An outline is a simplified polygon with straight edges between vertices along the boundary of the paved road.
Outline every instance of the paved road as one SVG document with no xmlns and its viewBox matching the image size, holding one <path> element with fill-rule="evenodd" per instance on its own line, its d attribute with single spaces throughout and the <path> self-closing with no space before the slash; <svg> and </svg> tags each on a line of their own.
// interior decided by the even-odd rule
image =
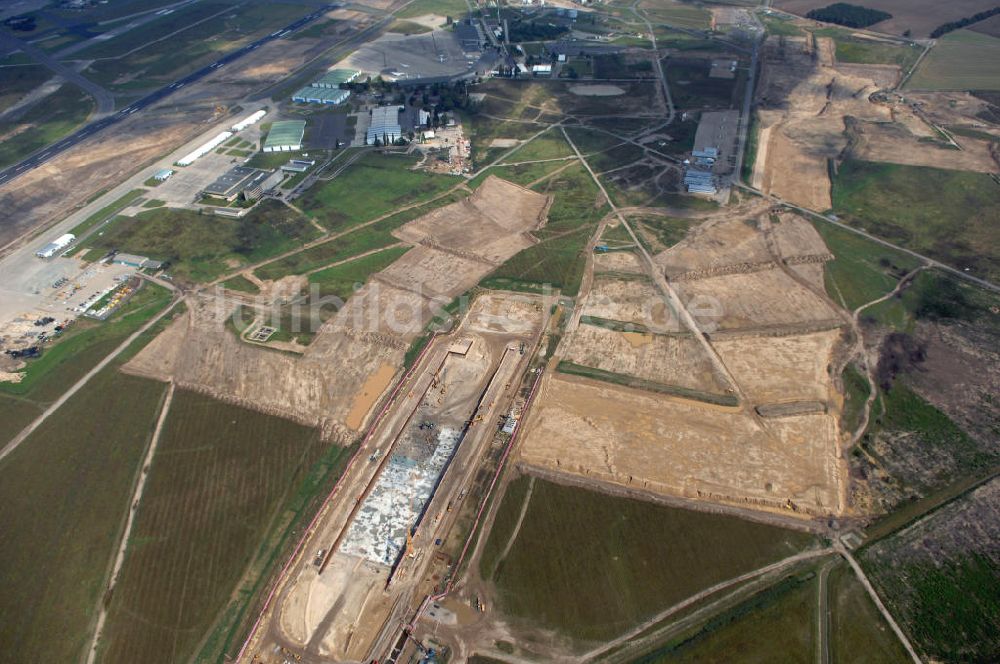
<svg viewBox="0 0 1000 664">
<path fill-rule="evenodd" d="M 86 78 L 74 69 L 59 61 L 39 48 L 6 32 L 0 32 L 0 47 L 14 48 L 19 49 L 63 78 L 83 89 L 95 99 L 97 105 L 96 114 L 105 116 L 114 110 L 114 96 L 109 91 Z"/>
<path fill-rule="evenodd" d="M 90 123 L 54 144 L 41 149 L 20 162 L 0 172 L 0 186 L 39 166 L 97 133 L 119 122 L 131 114 L 138 112 L 163 99 L 187 85 L 197 81 L 219 68 L 236 60 L 268 42 L 282 38 L 287 34 L 302 27 L 340 5 L 332 4 L 324 7 L 235 51 L 229 53 L 210 64 L 146 96 L 127 107 L 117 112 Z M 68 77 L 73 76 L 83 79 L 79 74 L 51 58 L 36 48 L 17 40 L 28 53 L 46 63 L 51 62 L 62 69 L 57 72 Z M 13 38 L 0 35 L 0 40 Z M 88 86 L 97 87 L 88 81 Z M 93 94 L 91 88 L 84 88 Z M 64 75 L 63 70 L 70 73 Z"/>
</svg>

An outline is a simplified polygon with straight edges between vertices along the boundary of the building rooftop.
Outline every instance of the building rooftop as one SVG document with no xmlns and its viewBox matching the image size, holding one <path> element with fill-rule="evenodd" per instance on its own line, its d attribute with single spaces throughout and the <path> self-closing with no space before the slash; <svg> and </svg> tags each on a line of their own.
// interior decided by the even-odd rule
<svg viewBox="0 0 1000 664">
<path fill-rule="evenodd" d="M 350 93 L 348 90 L 343 90 L 336 87 L 320 87 L 308 86 L 298 90 L 292 97 L 293 101 L 297 101 L 301 100 L 313 103 L 341 103 L 349 97 Z"/>
<path fill-rule="evenodd" d="M 382 141 L 387 138 L 391 141 L 401 137 L 402 131 L 399 121 L 400 107 L 395 105 L 374 108 L 372 111 L 371 123 L 367 133 L 367 141 L 370 145 L 377 139 Z"/>
<path fill-rule="evenodd" d="M 338 69 L 334 69 L 329 71 L 323 76 L 311 85 L 315 87 L 332 87 L 336 88 L 345 83 L 351 82 L 361 74 L 358 70 Z"/>
<path fill-rule="evenodd" d="M 301 145 L 304 134 L 305 125 L 305 121 L 279 121 L 273 123 L 264 144 L 264 148 L 286 145 Z"/>
<path fill-rule="evenodd" d="M 230 198 L 238 194 L 244 189 L 262 180 L 268 176 L 268 171 L 242 166 L 237 166 L 221 176 L 214 182 L 204 189 L 204 193 L 223 198 Z"/>
</svg>

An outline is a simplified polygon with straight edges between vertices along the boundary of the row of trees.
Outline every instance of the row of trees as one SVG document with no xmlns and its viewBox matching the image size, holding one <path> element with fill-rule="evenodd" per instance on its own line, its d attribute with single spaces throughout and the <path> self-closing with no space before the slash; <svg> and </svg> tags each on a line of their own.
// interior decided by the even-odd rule
<svg viewBox="0 0 1000 664">
<path fill-rule="evenodd" d="M 805 14 L 807 18 L 819 21 L 855 28 L 864 28 L 888 19 L 892 18 L 892 15 L 886 12 L 852 4 L 839 2 L 826 7 L 812 10 Z"/>
<path fill-rule="evenodd" d="M 1000 14 L 1000 5 L 992 9 L 980 12 L 974 15 L 943 24 L 930 33 L 930 38 L 938 38 L 950 32 L 967 26 L 987 19 Z"/>
</svg>

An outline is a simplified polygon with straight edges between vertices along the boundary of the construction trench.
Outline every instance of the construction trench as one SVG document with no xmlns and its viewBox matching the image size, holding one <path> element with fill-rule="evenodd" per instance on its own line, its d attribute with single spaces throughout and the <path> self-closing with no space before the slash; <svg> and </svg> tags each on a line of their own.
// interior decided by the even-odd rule
<svg viewBox="0 0 1000 664">
<path fill-rule="evenodd" d="M 288 584 L 280 590 L 265 638 L 293 652 L 343 661 L 367 661 L 392 647 L 401 621 L 424 596 L 426 571 L 436 549 L 454 522 L 453 504 L 459 504 L 483 454 L 510 408 L 508 404 L 542 326 L 543 307 L 531 297 L 519 303 L 502 303 L 515 309 L 512 325 L 498 325 L 491 298 L 481 298 L 456 333 L 435 338 L 385 418 L 362 445 L 355 465 L 345 477 L 343 492 L 357 497 L 331 505 L 294 566 Z"/>
</svg>

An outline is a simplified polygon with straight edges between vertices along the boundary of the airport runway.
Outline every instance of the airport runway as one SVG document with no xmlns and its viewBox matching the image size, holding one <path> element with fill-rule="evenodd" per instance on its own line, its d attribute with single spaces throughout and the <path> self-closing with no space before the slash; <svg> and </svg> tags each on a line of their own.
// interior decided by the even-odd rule
<svg viewBox="0 0 1000 664">
<path fill-rule="evenodd" d="M 340 4 L 331 4 L 318 9 L 312 13 L 241 48 L 225 55 L 214 62 L 144 97 L 119 111 L 90 123 L 55 143 L 37 151 L 20 162 L 0 171 L 0 185 L 6 184 L 21 175 L 39 166 L 97 133 L 133 114 L 165 98 L 174 92 L 206 76 L 221 67 L 238 59 L 262 45 L 274 40 L 283 38 L 287 34 L 304 26 L 331 10 L 338 8 Z M 34 55 L 35 48 L 27 44 L 29 54 Z M 72 82 L 78 82 L 73 78 L 67 76 Z M 78 73 L 72 72 L 77 77 L 81 77 Z"/>
</svg>

